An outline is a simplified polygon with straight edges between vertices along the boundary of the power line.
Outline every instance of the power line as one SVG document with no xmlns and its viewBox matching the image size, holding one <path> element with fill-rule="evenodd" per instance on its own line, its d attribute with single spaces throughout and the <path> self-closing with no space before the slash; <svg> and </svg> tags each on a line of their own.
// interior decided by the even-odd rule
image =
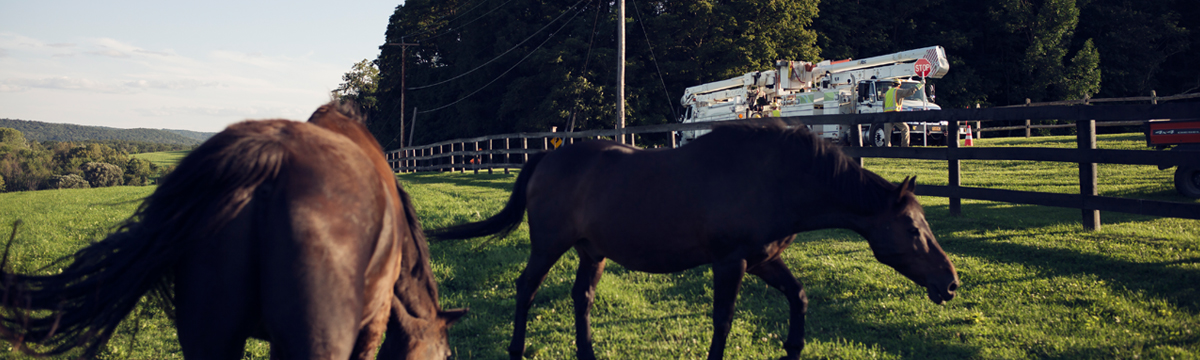
<svg viewBox="0 0 1200 360">
<path fill-rule="evenodd" d="M 449 34 L 461 29 L 501 8 L 513 0 L 508 0 L 498 6 L 479 16 L 456 27 L 452 27 L 441 33 L 423 39 L 418 41 L 425 41 L 439 37 L 444 35 Z M 416 36 L 421 34 L 413 35 L 411 36 Z M 428 31 L 422 33 L 427 33 Z"/>
<path fill-rule="evenodd" d="M 422 86 L 408 88 L 408 90 L 419 90 L 444 84 L 463 77 L 470 74 L 479 69 L 495 61 L 519 47 L 543 31 L 555 22 L 560 19 L 580 4 L 587 0 L 580 0 L 580 1 L 541 28 L 511 48 L 482 64 L 466 72 L 451 78 L 435 83 Z"/>
<path fill-rule="evenodd" d="M 643 33 L 650 51 L 651 59 L 654 64 L 665 96 L 667 100 L 668 108 L 672 111 L 673 120 L 678 120 L 679 118 L 675 110 L 675 108 L 671 103 L 670 96 L 665 85 L 665 82 L 661 70 L 654 54 L 654 51 L 649 38 L 648 39 L 648 34 L 644 25 L 644 21 L 636 4 L 636 0 L 632 0 L 638 19 L 639 25 L 643 28 Z"/>
<path fill-rule="evenodd" d="M 549 34 L 545 40 L 532 50 L 524 57 L 491 81 L 465 96 L 453 102 L 434 109 L 421 111 L 417 112 L 422 114 L 436 111 L 450 107 L 470 97 L 486 88 L 503 77 L 514 69 L 527 59 L 549 41 L 556 34 L 564 29 L 580 12 L 576 11 L 572 17 L 566 21 L 554 32 Z M 573 9 L 585 0 L 581 0 L 572 7 Z"/>
<path fill-rule="evenodd" d="M 446 21 L 449 23 L 459 19 L 477 8 L 483 4 L 488 2 L 488 0 L 478 2 L 475 6 L 468 10 L 464 12 L 459 14 L 453 19 Z M 413 37 L 425 34 L 434 31 L 431 29 L 414 34 L 410 35 L 405 35 L 404 37 L 412 36 Z M 438 18 L 441 19 L 445 18 L 447 16 L 442 16 Z M 442 35 L 445 33 L 434 36 L 434 37 Z M 505 2 L 506 5 L 511 0 Z M 478 21 L 478 18 L 474 19 Z M 501 3 L 501 8 L 503 5 Z M 495 9 L 491 10 L 494 11 Z M 490 13 L 491 11 L 487 12 Z"/>
</svg>

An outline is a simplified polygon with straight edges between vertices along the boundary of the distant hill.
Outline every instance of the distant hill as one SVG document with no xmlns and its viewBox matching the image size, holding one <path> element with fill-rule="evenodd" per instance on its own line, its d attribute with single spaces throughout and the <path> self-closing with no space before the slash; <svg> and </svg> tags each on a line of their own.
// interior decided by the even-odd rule
<svg viewBox="0 0 1200 360">
<path fill-rule="evenodd" d="M 180 130 L 162 129 L 162 130 L 180 135 L 187 138 L 195 139 L 202 142 L 215 135 L 217 133 L 202 132 L 198 132 L 186 130 Z"/>
<path fill-rule="evenodd" d="M 163 144 L 173 144 L 189 146 L 197 145 L 215 134 L 182 130 L 150 129 L 141 128 L 133 129 L 123 129 L 95 126 L 88 126 L 10 119 L 0 119 L 0 127 L 13 128 L 23 133 L 24 137 L 29 140 L 44 141 L 104 141 L 111 140 Z"/>
</svg>

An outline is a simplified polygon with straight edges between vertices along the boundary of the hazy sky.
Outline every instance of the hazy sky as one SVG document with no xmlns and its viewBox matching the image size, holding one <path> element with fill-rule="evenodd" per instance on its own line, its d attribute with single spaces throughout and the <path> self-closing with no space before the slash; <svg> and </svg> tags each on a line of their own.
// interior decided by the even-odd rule
<svg viewBox="0 0 1200 360">
<path fill-rule="evenodd" d="M 162 128 L 214 132 L 243 119 L 282 118 L 304 120 L 342 82 L 340 77 L 359 61 L 377 57 L 389 17 L 402 0 L 341 2 L 323 1 L 106 1 L 0 0 L 0 118 L 127 128 Z"/>
</svg>

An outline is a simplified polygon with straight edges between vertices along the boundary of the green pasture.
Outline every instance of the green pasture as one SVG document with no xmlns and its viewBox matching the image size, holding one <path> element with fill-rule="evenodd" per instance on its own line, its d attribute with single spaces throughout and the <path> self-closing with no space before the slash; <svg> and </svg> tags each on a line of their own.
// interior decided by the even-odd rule
<svg viewBox="0 0 1200 360">
<path fill-rule="evenodd" d="M 184 157 L 191 151 L 189 150 L 180 150 L 176 151 L 171 151 L 157 152 L 133 154 L 129 156 L 149 161 L 157 165 L 162 166 L 176 165 Z"/>
<path fill-rule="evenodd" d="M 1200 221 L 1156 218 L 1103 211 L 1101 231 L 1088 232 L 1080 226 L 1080 210 L 964 200 L 961 217 L 949 216 L 945 198 L 921 197 L 931 227 L 958 269 L 962 284 L 958 297 L 942 306 L 929 302 L 923 290 L 873 258 L 865 241 L 847 230 L 801 233 L 783 257 L 805 286 L 810 300 L 805 359 L 954 359 L 1095 358 L 1194 359 L 1200 355 Z M 592 319 L 597 356 L 609 359 L 699 359 L 705 357 L 711 333 L 711 270 L 708 266 L 674 274 L 649 274 L 629 271 L 610 261 L 598 288 Z M 505 359 L 515 295 L 514 284 L 530 251 L 525 225 L 509 238 L 497 241 L 483 239 L 430 243 L 444 308 L 469 307 L 472 311 L 451 330 L 451 345 L 458 359 Z M 128 216 L 153 186 L 0 193 L 0 230 L 6 237 L 15 218 L 23 220 L 10 260 L 17 271 L 34 271 L 101 236 Z M 427 229 L 488 217 L 504 205 L 516 175 L 453 173 L 399 175 Z M 782 357 L 781 343 L 786 336 L 787 306 L 782 296 L 753 276 L 747 276 L 740 294 L 726 359 L 764 359 Z M 534 359 L 574 359 L 574 331 L 570 291 L 576 265 L 575 255 L 569 251 L 548 275 L 531 309 L 527 355 Z M 1079 191 L 1075 164 L 986 161 L 963 161 L 963 185 L 970 186 L 1066 193 Z M 147 305 L 127 320 L 102 357 L 144 359 L 181 358 L 172 326 L 162 313 Z M 1194 202 L 1176 194 L 1171 184 L 1171 172 L 1148 166 L 1100 165 L 1100 195 Z M 866 167 L 895 182 L 916 174 L 922 184 L 946 184 L 945 162 L 867 159 Z M 1030 139 L 979 139 L 978 146 L 1074 146 L 1073 137 L 1047 137 Z M 1146 149 L 1139 135 L 1101 135 L 1101 148 Z M 267 359 L 267 344 L 251 342 L 246 358 Z M 0 352 L 0 358 L 26 359 L 15 354 Z"/>
</svg>

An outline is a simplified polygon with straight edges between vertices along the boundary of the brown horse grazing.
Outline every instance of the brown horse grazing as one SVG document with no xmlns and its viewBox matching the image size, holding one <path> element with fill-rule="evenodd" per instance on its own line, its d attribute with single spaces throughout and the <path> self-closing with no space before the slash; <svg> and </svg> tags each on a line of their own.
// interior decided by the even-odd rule
<svg viewBox="0 0 1200 360">
<path fill-rule="evenodd" d="M 531 251 L 527 266 L 518 279 L 514 334 L 508 350 L 512 359 L 519 359 L 524 352 L 527 315 L 537 289 L 554 263 L 573 246 L 580 260 L 576 281 L 571 293 L 575 303 L 577 357 L 581 359 L 595 359 L 590 336 L 589 312 L 606 259 L 610 258 L 629 269 L 657 273 L 675 272 L 711 263 L 714 281 L 713 335 L 708 359 L 721 359 L 731 326 L 736 297 L 745 272 L 753 273 L 786 296 L 791 310 L 786 359 L 797 359 L 803 348 L 807 300 L 801 283 L 794 277 L 780 256 L 798 232 L 830 228 L 849 228 L 865 237 L 878 260 L 892 267 L 928 291 L 928 297 L 937 304 L 952 299 L 959 284 L 955 268 L 938 245 L 912 192 L 916 179 L 907 179 L 899 187 L 860 167 L 837 148 L 820 140 L 801 127 L 791 131 L 778 122 L 754 127 L 721 127 L 685 146 L 675 150 L 643 150 L 607 141 L 589 141 L 533 156 L 520 172 L 507 205 L 497 214 L 485 220 L 429 232 L 438 239 L 460 239 L 512 232 L 520 223 L 527 208 Z"/>
<path fill-rule="evenodd" d="M 172 310 L 186 359 L 241 359 L 247 337 L 270 340 L 273 359 L 373 359 L 387 328 L 388 338 L 379 357 L 393 359 L 444 359 L 450 355 L 446 330 L 464 311 L 441 311 L 427 247 L 411 202 L 388 167 L 377 142 L 369 135 L 352 105 L 330 103 L 318 109 L 306 123 L 283 120 L 248 121 L 232 125 L 191 152 L 116 232 L 60 261 L 71 263 L 56 275 L 5 274 L 2 287 L 5 311 L 0 318 L 0 337 L 31 353 L 23 342 L 38 343 L 52 355 L 83 347 L 83 357 L 92 358 L 145 293 L 152 292 Z"/>
</svg>

